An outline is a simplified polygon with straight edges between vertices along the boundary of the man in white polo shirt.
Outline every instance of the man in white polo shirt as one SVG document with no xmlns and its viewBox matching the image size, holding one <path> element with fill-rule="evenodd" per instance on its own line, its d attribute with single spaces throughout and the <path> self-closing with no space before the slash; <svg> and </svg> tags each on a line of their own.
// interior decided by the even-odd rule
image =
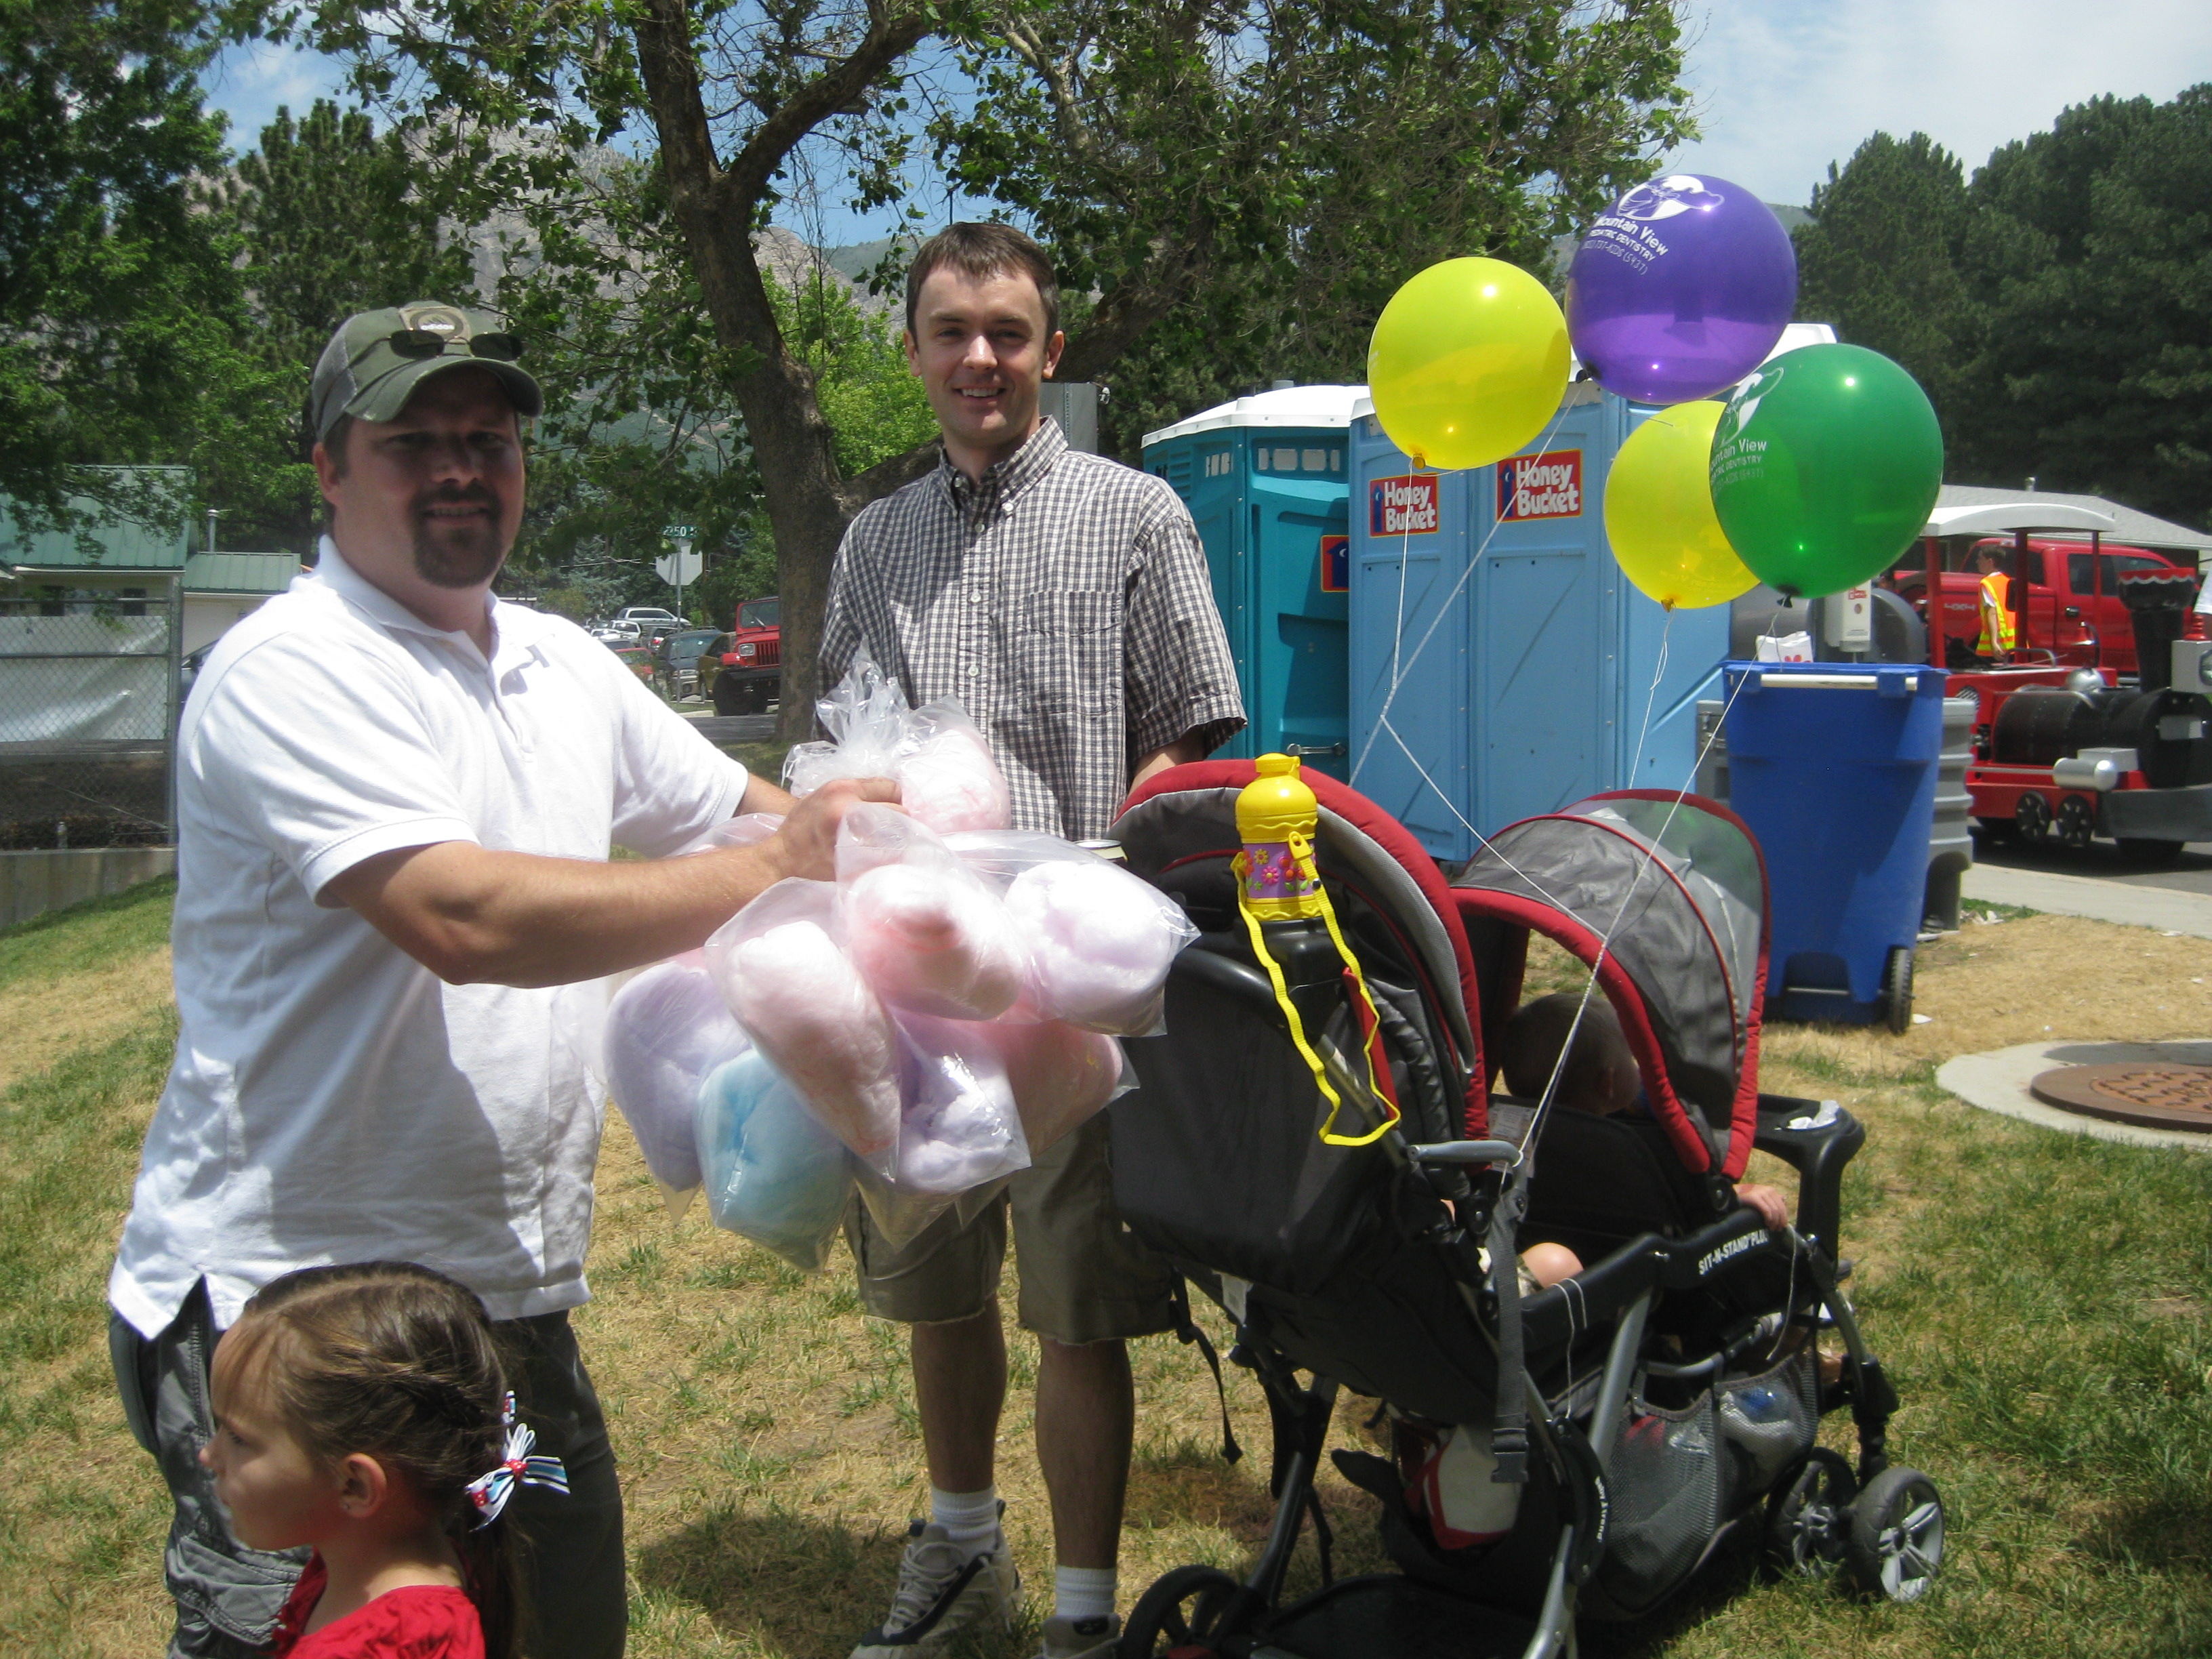
<svg viewBox="0 0 2212 1659">
<path fill-rule="evenodd" d="M 710 746 L 580 629 L 490 596 L 523 510 L 520 419 L 540 412 L 539 387 L 516 363 L 521 343 L 478 313 L 424 303 L 353 317 L 333 337 L 313 375 L 317 473 L 331 514 L 318 568 L 224 636 L 196 683 L 178 738 L 179 872 L 173 937 L 180 1036 L 110 1281 L 112 1348 L 127 1414 L 176 1497 L 166 1571 L 179 1615 L 172 1654 L 244 1656 L 261 1650 L 301 1563 L 237 1543 L 196 1455 L 210 1431 L 206 1375 L 214 1340 L 261 1284 L 302 1265 L 384 1259 L 417 1261 L 453 1273 L 480 1294 L 509 1346 L 524 1416 L 569 1472 L 568 1497 L 526 1487 L 509 1510 L 531 1546 L 535 1659 L 616 1659 L 627 1620 L 619 1493 L 604 1423 L 567 1319 L 581 1301 L 601 1113 L 546 988 L 601 975 L 695 946 L 752 896 L 787 874 L 829 877 L 836 823 L 853 799 L 895 798 L 888 783 L 830 787 L 799 805 Z M 761 846 L 653 862 L 736 813 L 789 812 L 783 831 Z M 608 862 L 611 843 L 647 854 L 647 861 Z"/>
</svg>

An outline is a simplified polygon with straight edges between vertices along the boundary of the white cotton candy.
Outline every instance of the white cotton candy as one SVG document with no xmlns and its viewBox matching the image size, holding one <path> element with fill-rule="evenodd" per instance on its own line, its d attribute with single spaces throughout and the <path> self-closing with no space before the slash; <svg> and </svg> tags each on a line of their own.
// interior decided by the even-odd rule
<svg viewBox="0 0 2212 1659">
<path fill-rule="evenodd" d="M 1000 1023 L 981 1027 L 1001 1056 L 1032 1159 L 1109 1103 L 1120 1089 L 1124 1060 L 1115 1037 L 1050 1020 L 1030 1024 Z"/>
<path fill-rule="evenodd" d="M 620 988 L 609 1007 L 603 1041 L 608 1091 L 635 1135 L 653 1178 L 672 1194 L 687 1194 L 702 1182 L 694 1129 L 695 1106 L 702 1082 L 713 1069 L 744 1053 L 750 1045 L 703 968 L 672 961 L 647 969 Z"/>
<path fill-rule="evenodd" d="M 899 763 L 895 775 L 900 785 L 902 805 L 918 821 L 941 833 L 1006 829 L 1012 820 L 1009 790 L 981 736 L 963 721 L 958 724 L 943 724 Z"/>
<path fill-rule="evenodd" d="M 902 1120 L 894 1182 L 898 1188 L 912 1193 L 951 1195 L 1028 1165 L 1029 1157 L 1014 1100 L 995 1047 L 982 1036 L 990 1027 L 909 1019 L 906 1025 L 911 1043 L 908 1100 Z"/>
<path fill-rule="evenodd" d="M 884 1001 L 902 1009 L 951 1018 L 988 1021 L 1011 1007 L 1023 988 L 1026 962 L 1012 925 L 998 897 L 958 866 L 933 868 L 895 863 L 872 869 L 850 883 L 845 895 L 848 951 L 855 965 Z"/>
<path fill-rule="evenodd" d="M 1033 996 L 1039 1013 L 1103 1030 L 1137 1034 L 1150 1029 L 1157 1012 L 1153 1003 L 1174 957 L 1192 931 L 1164 897 L 1135 877 L 1101 860 L 1046 862 L 1026 870 L 1013 880 L 1006 896 L 1005 906 L 1031 957 Z"/>
<path fill-rule="evenodd" d="M 862 1158 L 878 1159 L 897 1144 L 900 1106 L 896 1030 L 880 1002 L 827 932 L 812 921 L 793 921 L 738 943 L 724 966 L 723 992 L 731 1007 L 776 1069 L 797 1088 L 827 1127 Z"/>
</svg>

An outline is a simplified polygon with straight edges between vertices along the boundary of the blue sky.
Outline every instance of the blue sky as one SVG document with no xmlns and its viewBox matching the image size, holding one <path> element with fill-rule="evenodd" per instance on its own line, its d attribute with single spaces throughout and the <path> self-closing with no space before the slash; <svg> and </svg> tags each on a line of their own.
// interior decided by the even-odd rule
<svg viewBox="0 0 2212 1659">
<path fill-rule="evenodd" d="M 1708 171 L 1750 187 L 1766 200 L 1803 204 L 1832 161 L 1840 165 L 1872 131 L 1926 131 L 1974 168 L 1996 144 L 2047 127 L 2062 107 L 2106 92 L 2165 100 L 2186 86 L 2212 79 L 2212 0 L 1726 0 L 1691 7 L 1688 72 L 1705 136 L 1670 159 L 1675 170 Z M 298 111 L 337 87 L 342 70 L 331 60 L 261 46 L 232 51 L 209 76 L 210 102 L 231 113 L 233 146 L 246 149 L 281 103 Z M 865 221 L 836 211 L 823 227 L 832 242 L 860 241 L 888 233 L 890 220 Z"/>
</svg>

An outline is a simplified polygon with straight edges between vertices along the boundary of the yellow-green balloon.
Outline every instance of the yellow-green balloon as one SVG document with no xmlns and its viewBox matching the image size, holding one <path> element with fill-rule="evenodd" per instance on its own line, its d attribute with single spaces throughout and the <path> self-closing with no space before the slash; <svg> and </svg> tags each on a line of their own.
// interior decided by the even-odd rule
<svg viewBox="0 0 2212 1659">
<path fill-rule="evenodd" d="M 1699 608 L 1730 601 L 1757 584 L 1757 577 L 1741 562 L 1723 531 L 1714 507 L 1710 481 L 1711 440 L 1725 408 L 1719 401 L 1703 400 L 1670 406 L 1645 420 L 1620 447 L 1607 478 L 1603 507 L 1607 535 L 1621 569 L 1639 589 L 1668 610 Z"/>
<path fill-rule="evenodd" d="M 1460 258 L 1434 264 L 1407 282 L 1389 301 L 1374 330 L 1368 356 L 1369 384 L 1376 416 L 1391 440 L 1421 468 L 1455 470 L 1486 465 L 1522 449 L 1551 421 L 1565 393 L 1571 356 L 1565 317 L 1555 300 L 1534 277 L 1510 264 L 1486 258 Z"/>
</svg>

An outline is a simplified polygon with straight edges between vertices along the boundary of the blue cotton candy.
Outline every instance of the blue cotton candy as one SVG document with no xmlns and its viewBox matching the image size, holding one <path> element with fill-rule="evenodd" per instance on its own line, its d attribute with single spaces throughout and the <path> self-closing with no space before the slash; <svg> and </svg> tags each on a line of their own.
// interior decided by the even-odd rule
<svg viewBox="0 0 2212 1659">
<path fill-rule="evenodd" d="M 842 1216 L 854 1179 L 844 1147 L 805 1107 L 795 1090 L 755 1050 L 716 1068 L 700 1087 L 696 1118 L 697 1148 L 711 1216 L 715 1224 L 748 1238 L 806 1272 L 821 1270 Z"/>
</svg>

